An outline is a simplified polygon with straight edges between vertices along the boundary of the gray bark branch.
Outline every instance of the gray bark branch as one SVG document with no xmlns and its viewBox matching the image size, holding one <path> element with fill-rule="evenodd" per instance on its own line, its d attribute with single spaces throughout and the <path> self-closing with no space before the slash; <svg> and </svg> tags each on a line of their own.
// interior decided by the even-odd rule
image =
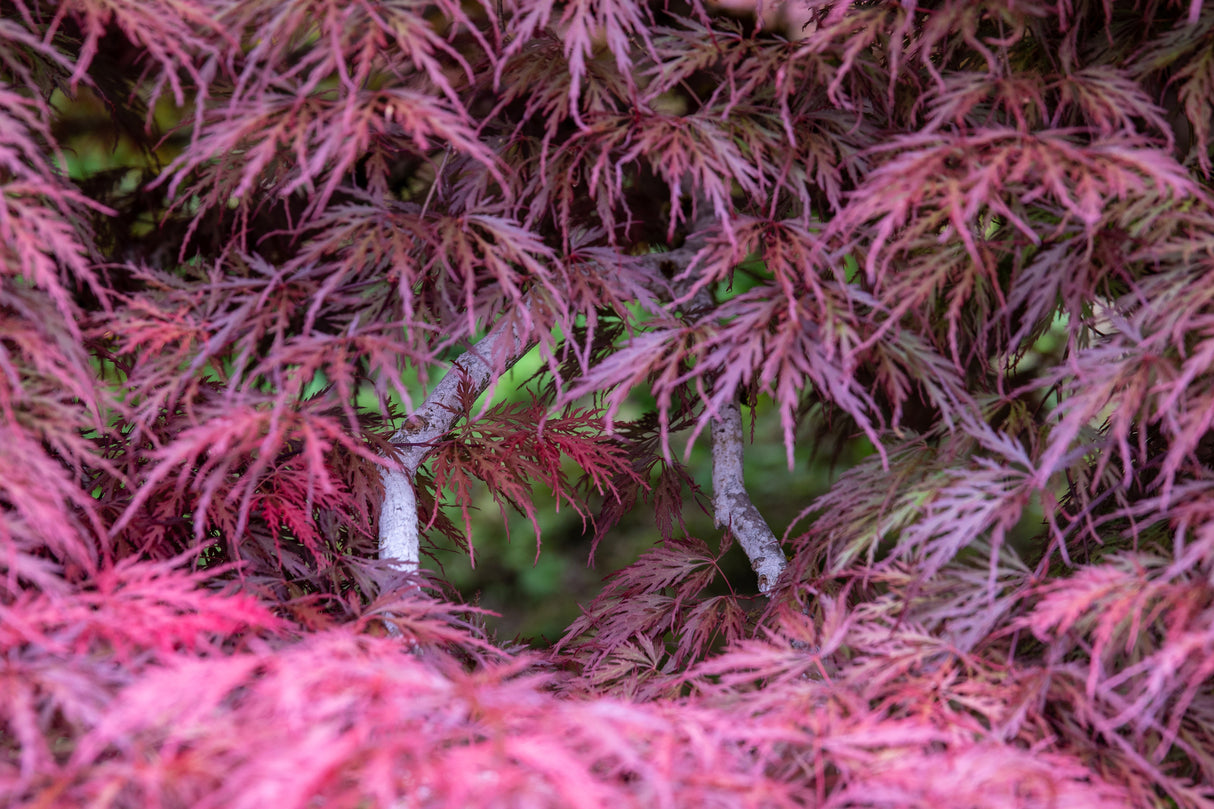
<svg viewBox="0 0 1214 809">
<path fill-rule="evenodd" d="M 423 402 L 392 437 L 391 442 L 399 448 L 400 464 L 384 468 L 381 472 L 384 488 L 379 527 L 379 555 L 382 560 L 390 560 L 401 570 L 413 572 L 420 568 L 420 536 L 414 480 L 417 471 L 438 440 L 449 431 L 462 414 L 459 392 L 461 382 L 466 381 L 478 396 L 506 369 L 512 365 L 534 345 L 528 338 L 531 299 L 525 297 L 519 308 L 502 316 L 485 337 L 457 359 Z"/>
<path fill-rule="evenodd" d="M 399 448 L 400 464 L 383 469 L 384 494 L 379 525 L 379 558 L 389 560 L 404 571 L 415 572 L 420 567 L 420 535 L 414 480 L 417 471 L 438 440 L 450 430 L 461 414 L 459 388 L 464 379 L 479 396 L 499 374 L 514 364 L 535 343 L 528 338 L 531 299 L 527 297 L 516 311 L 503 316 L 483 339 L 458 359 L 390 441 Z M 749 496 L 743 477 L 743 440 L 740 407 L 735 399 L 713 417 L 712 435 L 714 524 L 730 531 L 748 557 L 758 579 L 759 591 L 768 594 L 787 565 L 781 544 Z M 698 244 L 690 243 L 674 252 L 644 256 L 640 263 L 652 266 L 658 286 L 656 269 L 660 262 L 671 262 L 685 268 L 698 250 Z M 713 304 L 709 293 L 701 288 L 689 303 L 694 310 L 710 312 Z"/>
<path fill-rule="evenodd" d="M 743 467 L 744 444 L 740 407 L 735 399 L 714 418 L 712 428 L 713 487 L 714 523 L 729 530 L 747 555 L 758 578 L 759 591 L 766 595 L 772 590 L 787 564 L 781 543 L 751 500 L 744 482 Z"/>
<path fill-rule="evenodd" d="M 745 552 L 756 575 L 759 591 L 765 595 L 769 594 L 788 564 L 781 543 L 751 499 L 744 481 L 744 444 L 740 404 L 735 396 L 713 416 L 712 428 L 713 490 L 714 525 L 729 531 Z M 715 305 L 712 294 L 702 287 L 688 300 L 690 312 L 710 313 Z M 699 246 L 691 241 L 682 250 L 690 254 L 683 264 L 689 263 Z"/>
</svg>

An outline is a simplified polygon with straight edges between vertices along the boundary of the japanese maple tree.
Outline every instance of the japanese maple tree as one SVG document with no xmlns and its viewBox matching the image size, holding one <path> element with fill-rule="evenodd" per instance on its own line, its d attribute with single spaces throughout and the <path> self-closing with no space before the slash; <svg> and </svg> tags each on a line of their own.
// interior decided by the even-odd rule
<svg viewBox="0 0 1214 809">
<path fill-rule="evenodd" d="M 0 804 L 16 807 L 1186 807 L 1214 807 L 1214 11 L 1197 1 L 770 2 L 729 12 L 700 0 L 436 0 L 3 0 L 0 24 Z M 596 549 L 629 512 L 650 513 L 654 545 L 609 579 L 553 648 L 533 649 L 489 637 L 426 561 L 439 536 L 478 552 L 471 514 L 481 492 L 540 527 L 539 489 L 580 516 Z M 770 525 L 751 492 L 785 485 L 743 476 L 747 448 L 776 434 L 790 466 L 850 448 L 863 457 L 818 498 L 786 488 L 801 516 L 791 525 Z M 511 399 L 487 406 L 481 396 L 532 350 L 540 369 Z M 755 574 L 746 583 L 723 575 L 723 560 L 743 553 Z M 701 507 L 719 530 L 692 536 L 684 517 Z M 711 471 L 686 463 L 695 444 L 711 446 Z"/>
</svg>

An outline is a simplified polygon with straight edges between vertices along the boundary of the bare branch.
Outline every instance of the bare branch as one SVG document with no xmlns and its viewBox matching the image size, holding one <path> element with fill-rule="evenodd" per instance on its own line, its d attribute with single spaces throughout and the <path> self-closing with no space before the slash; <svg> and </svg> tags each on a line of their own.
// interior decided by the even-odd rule
<svg viewBox="0 0 1214 809">
<path fill-rule="evenodd" d="M 714 416 L 712 425 L 713 491 L 714 524 L 730 531 L 742 547 L 758 577 L 759 591 L 766 595 L 771 591 L 787 564 L 780 542 L 750 498 L 744 482 L 743 462 L 744 450 L 740 407 L 736 396 Z M 710 291 L 702 287 L 694 293 L 684 307 L 689 312 L 711 312 L 714 302 Z M 680 263 L 684 269 L 698 251 L 703 235 L 680 249 L 678 257 L 673 253 L 660 254 L 664 260 Z"/>
<path fill-rule="evenodd" d="M 396 469 L 384 469 L 381 474 L 384 486 L 384 494 L 379 523 L 379 554 L 381 559 L 394 561 L 400 569 L 414 573 L 419 569 L 420 555 L 420 542 L 416 498 L 413 486 L 413 477 L 416 470 L 408 471 L 404 468 Z"/>
<path fill-rule="evenodd" d="M 750 498 L 744 482 L 742 421 L 739 405 L 735 399 L 715 417 L 712 426 L 713 490 L 714 521 L 717 526 L 730 530 L 747 555 L 758 578 L 760 593 L 769 594 L 787 564 L 780 542 Z"/>
<path fill-rule="evenodd" d="M 511 366 L 535 344 L 529 336 L 533 298 L 525 296 L 517 309 L 503 316 L 483 339 L 467 352 L 459 357 L 421 405 L 390 440 L 400 448 L 400 466 L 385 468 L 382 472 L 385 492 L 381 510 L 379 533 L 380 559 L 391 560 L 404 571 L 417 571 L 420 560 L 420 549 L 416 499 L 413 482 L 416 472 L 437 441 L 450 430 L 461 414 L 459 390 L 461 383 L 469 384 L 478 396 L 503 371 Z"/>
</svg>

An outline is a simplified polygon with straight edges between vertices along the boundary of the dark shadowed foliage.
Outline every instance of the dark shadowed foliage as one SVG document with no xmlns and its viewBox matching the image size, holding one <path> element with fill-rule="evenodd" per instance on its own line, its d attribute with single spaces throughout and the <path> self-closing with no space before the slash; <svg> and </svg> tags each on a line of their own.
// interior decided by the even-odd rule
<svg viewBox="0 0 1214 809">
<path fill-rule="evenodd" d="M 1196 0 L 799 2 L 726 12 L 701 0 L 392 0 L 5 0 L 0 3 L 0 805 L 16 807 L 445 807 L 1214 808 L 1214 9 Z M 540 528 L 539 490 L 579 516 L 600 552 L 622 519 L 646 513 L 656 544 L 610 578 L 551 650 L 499 644 L 419 560 L 440 536 L 478 551 L 469 516 L 483 492 Z M 781 480 L 741 478 L 751 436 L 780 443 L 790 465 L 842 450 L 865 456 L 818 499 L 787 491 L 796 523 L 769 526 L 745 488 L 780 489 Z M 482 406 L 477 397 L 533 346 L 540 372 L 508 402 Z M 711 481 L 686 464 L 687 442 L 711 445 Z M 744 553 L 756 575 L 744 583 L 723 573 L 725 560 Z M 691 537 L 685 516 L 702 507 L 720 530 Z"/>
</svg>

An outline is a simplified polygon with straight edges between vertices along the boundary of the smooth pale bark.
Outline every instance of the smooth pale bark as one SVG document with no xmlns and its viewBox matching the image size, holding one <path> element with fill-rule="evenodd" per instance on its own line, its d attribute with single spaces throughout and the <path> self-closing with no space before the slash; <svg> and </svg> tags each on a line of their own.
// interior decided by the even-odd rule
<svg viewBox="0 0 1214 809">
<path fill-rule="evenodd" d="M 742 420 L 739 404 L 734 400 L 713 421 L 712 429 L 713 487 L 714 523 L 729 530 L 747 555 L 758 578 L 758 586 L 761 593 L 768 594 L 775 585 L 787 563 L 781 544 L 751 499 L 745 486 L 743 472 L 743 458 L 744 450 Z"/>
<path fill-rule="evenodd" d="M 787 563 L 781 544 L 750 497 L 744 482 L 744 444 L 740 405 L 736 393 L 712 418 L 713 499 L 714 524 L 731 532 L 747 556 L 757 576 L 759 591 L 766 595 L 774 588 Z M 690 297 L 688 312 L 705 313 L 700 317 L 710 317 L 714 307 L 713 297 L 707 289 L 701 288 Z"/>
<path fill-rule="evenodd" d="M 400 466 L 382 469 L 384 493 L 379 526 L 379 553 L 381 559 L 393 561 L 401 570 L 417 571 L 420 563 L 420 540 L 414 478 L 418 469 L 437 441 L 450 430 L 462 413 L 459 392 L 461 382 L 466 382 L 478 396 L 505 370 L 512 366 L 533 344 L 527 337 L 529 317 L 529 301 L 525 297 L 518 310 L 503 316 L 483 339 L 459 358 L 391 440 L 399 449 Z"/>
</svg>

